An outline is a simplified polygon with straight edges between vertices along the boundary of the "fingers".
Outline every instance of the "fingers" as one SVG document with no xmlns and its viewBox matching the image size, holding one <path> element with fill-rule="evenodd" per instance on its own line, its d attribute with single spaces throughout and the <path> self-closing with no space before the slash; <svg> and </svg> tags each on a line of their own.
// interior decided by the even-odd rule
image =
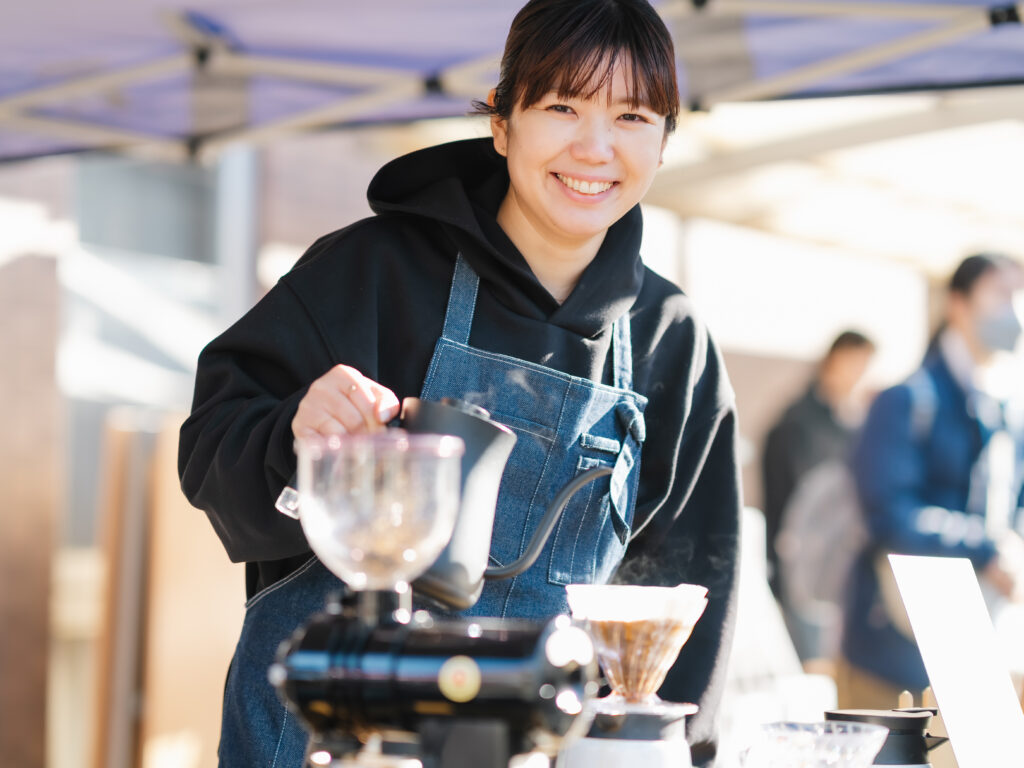
<svg viewBox="0 0 1024 768">
<path fill-rule="evenodd" d="M 377 431 L 398 412 L 398 400 L 396 395 L 385 387 L 364 376 L 357 370 L 349 366 L 337 365 L 314 382 L 300 402 L 292 423 L 292 431 L 297 438 L 318 435 L 328 436 L 339 434 L 369 432 Z"/>
<path fill-rule="evenodd" d="M 381 429 L 382 424 L 377 415 L 377 395 L 373 388 L 374 382 L 350 368 L 341 367 L 345 374 L 342 378 L 343 387 L 341 393 L 347 400 L 356 409 L 366 431 L 371 432 Z M 355 429 L 349 428 L 350 432 L 360 431 L 357 425 Z"/>
<path fill-rule="evenodd" d="M 393 419 L 399 414 L 400 408 L 400 403 L 394 392 L 384 386 L 369 380 L 376 401 L 375 410 L 375 416 L 380 422 L 385 424 Z"/>
</svg>

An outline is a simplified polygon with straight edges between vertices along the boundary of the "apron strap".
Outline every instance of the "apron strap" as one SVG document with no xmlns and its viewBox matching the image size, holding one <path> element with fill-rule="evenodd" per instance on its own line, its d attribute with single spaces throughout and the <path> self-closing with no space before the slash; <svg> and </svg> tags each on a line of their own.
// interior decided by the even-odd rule
<svg viewBox="0 0 1024 768">
<path fill-rule="evenodd" d="M 479 285 L 479 277 L 460 253 L 457 255 L 441 338 L 468 345 Z"/>
<path fill-rule="evenodd" d="M 614 373 L 614 386 L 619 389 L 632 390 L 633 378 L 633 358 L 632 353 L 630 320 L 628 312 L 613 322 L 612 331 L 612 354 Z"/>
<path fill-rule="evenodd" d="M 442 339 L 468 345 L 479 285 L 479 277 L 464 258 L 460 252 L 457 257 L 442 332 Z M 633 376 L 633 363 L 630 320 L 627 312 L 612 324 L 612 351 L 614 374 L 614 386 L 619 389 L 632 390 Z"/>
</svg>

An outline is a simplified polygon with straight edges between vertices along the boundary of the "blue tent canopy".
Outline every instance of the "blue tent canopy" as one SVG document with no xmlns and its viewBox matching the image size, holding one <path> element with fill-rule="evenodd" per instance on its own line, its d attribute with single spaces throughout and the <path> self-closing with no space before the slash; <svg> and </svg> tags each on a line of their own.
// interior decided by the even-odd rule
<svg viewBox="0 0 1024 768">
<path fill-rule="evenodd" d="M 494 84 L 503 40 L 521 0 L 384 0 L 374 3 L 345 0 L 209 0 L 189 9 L 172 0 L 97 0 L 81 7 L 58 0 L 36 0 L 7 7 L 0 28 L 0 160 L 97 148 L 138 148 L 166 157 L 208 156 L 234 141 L 264 142 L 285 133 L 328 126 L 461 115 Z M 769 0 L 664 0 L 655 3 L 676 37 L 680 86 L 685 104 L 702 109 L 726 101 L 965 87 L 1024 82 L 1024 38 L 1018 5 L 990 6 L 983 0 L 933 0 L 929 2 L 890 2 L 886 0 Z"/>
</svg>

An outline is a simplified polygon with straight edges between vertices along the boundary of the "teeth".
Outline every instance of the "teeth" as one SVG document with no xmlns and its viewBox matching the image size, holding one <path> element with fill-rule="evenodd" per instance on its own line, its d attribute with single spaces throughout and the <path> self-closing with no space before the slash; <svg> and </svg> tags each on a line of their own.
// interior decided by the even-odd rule
<svg viewBox="0 0 1024 768">
<path fill-rule="evenodd" d="M 613 186 L 613 182 L 590 182 L 576 179 L 560 174 L 556 174 L 557 178 L 564 184 L 574 190 L 583 194 L 593 195 L 601 193 L 608 190 Z"/>
</svg>

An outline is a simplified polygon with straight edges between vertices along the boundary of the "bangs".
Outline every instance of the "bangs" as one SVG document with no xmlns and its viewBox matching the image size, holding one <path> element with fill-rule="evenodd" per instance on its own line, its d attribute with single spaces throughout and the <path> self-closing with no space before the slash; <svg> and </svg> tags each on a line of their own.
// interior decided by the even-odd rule
<svg viewBox="0 0 1024 768">
<path fill-rule="evenodd" d="M 552 51 L 546 58 L 532 59 L 535 63 L 523 72 L 523 82 L 527 83 L 515 100 L 523 109 L 535 104 L 550 92 L 556 92 L 559 98 L 567 99 L 571 98 L 592 99 L 605 89 L 610 96 L 615 72 L 618 66 L 623 66 L 626 80 L 628 105 L 633 109 L 643 106 L 667 117 L 675 117 L 678 112 L 678 96 L 674 68 L 668 77 L 666 72 L 642 52 L 625 48 L 608 48 L 597 47 L 587 50 Z"/>
<path fill-rule="evenodd" d="M 632 109 L 643 105 L 666 118 L 666 130 L 670 132 L 675 126 L 680 109 L 674 50 L 671 37 L 661 18 L 646 0 L 531 0 L 516 16 L 508 37 L 493 106 L 477 103 L 478 110 L 508 119 L 515 107 L 529 108 L 552 91 L 562 98 L 594 98 L 603 88 L 610 92 L 616 68 L 622 66 L 626 77 L 628 103 Z"/>
</svg>

